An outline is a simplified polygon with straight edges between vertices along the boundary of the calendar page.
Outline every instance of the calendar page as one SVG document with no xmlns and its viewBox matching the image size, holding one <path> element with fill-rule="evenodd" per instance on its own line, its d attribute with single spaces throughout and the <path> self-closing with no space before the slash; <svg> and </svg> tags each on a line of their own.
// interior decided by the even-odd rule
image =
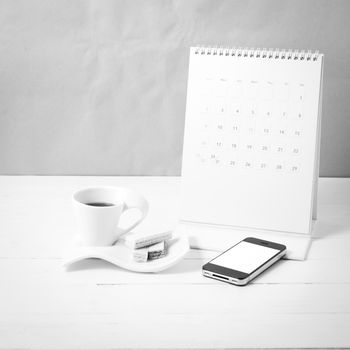
<svg viewBox="0 0 350 350">
<path fill-rule="evenodd" d="M 183 189 L 182 219 L 196 222 L 300 233 L 309 233 L 311 229 L 315 185 L 318 174 L 318 142 L 320 130 L 320 96 L 323 56 L 317 53 L 293 52 L 289 51 L 191 48 L 188 85 L 182 173 Z"/>
</svg>

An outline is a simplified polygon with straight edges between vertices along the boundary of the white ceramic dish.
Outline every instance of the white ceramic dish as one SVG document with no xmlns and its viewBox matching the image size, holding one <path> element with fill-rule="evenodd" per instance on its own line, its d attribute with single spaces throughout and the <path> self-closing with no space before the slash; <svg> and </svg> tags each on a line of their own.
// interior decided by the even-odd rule
<svg viewBox="0 0 350 350">
<path fill-rule="evenodd" d="M 160 272 L 173 266 L 183 259 L 186 254 L 189 250 L 189 242 L 186 236 L 174 237 L 170 242 L 167 255 L 161 259 L 145 262 L 137 262 L 133 261 L 132 250 L 124 245 L 122 242 L 117 242 L 114 246 L 100 247 L 76 246 L 71 248 L 65 255 L 63 264 L 65 267 L 81 260 L 92 258 L 102 259 L 120 267 L 131 271 L 147 273 L 156 272 Z"/>
</svg>

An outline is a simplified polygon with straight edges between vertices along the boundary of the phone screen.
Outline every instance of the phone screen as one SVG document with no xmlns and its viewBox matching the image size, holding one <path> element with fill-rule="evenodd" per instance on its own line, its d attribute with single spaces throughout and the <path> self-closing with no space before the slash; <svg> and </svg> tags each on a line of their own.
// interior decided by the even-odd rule
<svg viewBox="0 0 350 350">
<path fill-rule="evenodd" d="M 221 266 L 231 269 L 249 274 L 265 263 L 267 261 L 280 252 L 280 250 L 251 243 L 242 241 L 241 242 L 211 261 L 209 263 Z"/>
</svg>

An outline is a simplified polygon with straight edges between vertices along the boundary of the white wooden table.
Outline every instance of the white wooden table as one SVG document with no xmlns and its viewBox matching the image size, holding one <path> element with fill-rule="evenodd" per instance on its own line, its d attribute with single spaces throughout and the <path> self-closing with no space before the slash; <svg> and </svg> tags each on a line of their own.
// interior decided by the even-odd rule
<svg viewBox="0 0 350 350">
<path fill-rule="evenodd" d="M 76 189 L 91 185 L 129 186 L 143 193 L 149 200 L 151 209 L 146 225 L 174 227 L 177 220 L 180 178 L 174 177 L 0 177 L 0 348 L 168 348 L 299 347 L 350 347 L 350 179 L 321 179 L 319 190 L 319 234 L 314 240 L 307 261 L 282 261 L 246 287 L 237 287 L 201 277 L 201 265 L 213 256 L 213 252 L 191 251 L 184 261 L 171 269 L 158 274 L 139 274 L 121 270 L 110 264 L 97 260 L 85 260 L 66 272 L 61 266 L 62 250 L 74 233 L 73 215 L 71 209 L 71 193 Z"/>
</svg>

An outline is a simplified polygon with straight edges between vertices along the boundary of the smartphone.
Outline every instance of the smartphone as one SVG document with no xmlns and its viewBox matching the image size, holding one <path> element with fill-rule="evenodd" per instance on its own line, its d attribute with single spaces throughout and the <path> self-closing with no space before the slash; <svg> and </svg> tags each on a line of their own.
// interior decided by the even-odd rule
<svg viewBox="0 0 350 350">
<path fill-rule="evenodd" d="M 251 237 L 248 237 L 224 252 L 206 264 L 202 268 L 202 272 L 204 276 L 241 286 L 245 285 L 265 270 L 276 262 L 286 254 L 286 246 L 284 245 Z"/>
</svg>

